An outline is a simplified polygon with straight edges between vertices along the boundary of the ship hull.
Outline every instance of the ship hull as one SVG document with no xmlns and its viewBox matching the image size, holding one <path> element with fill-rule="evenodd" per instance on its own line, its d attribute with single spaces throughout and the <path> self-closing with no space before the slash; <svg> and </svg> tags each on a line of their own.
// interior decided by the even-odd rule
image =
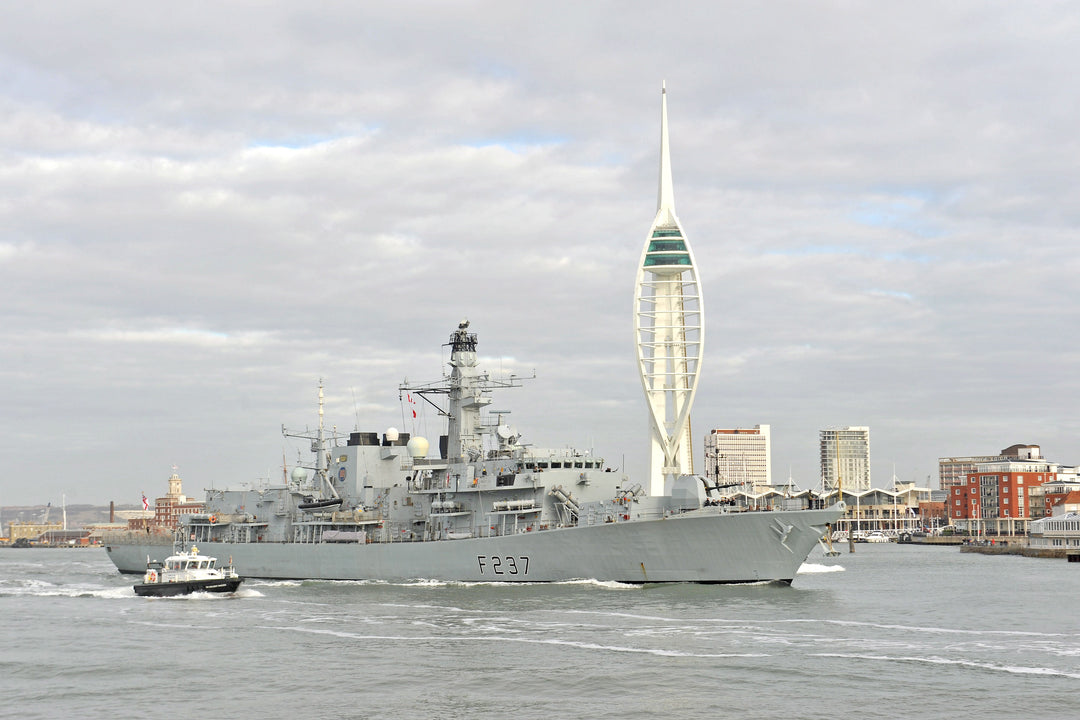
<svg viewBox="0 0 1080 720">
<path fill-rule="evenodd" d="M 837 507 L 819 510 L 726 513 L 710 507 L 662 519 L 609 523 L 490 537 L 421 542 L 379 543 L 200 543 L 200 551 L 221 557 L 229 556 L 242 576 L 269 579 L 375 580 L 402 581 L 417 579 L 474 582 L 554 582 L 581 579 L 630 583 L 692 582 L 703 583 L 791 582 L 804 560 L 825 532 L 827 523 L 834 523 L 844 511 Z M 108 556 L 122 573 L 144 573 L 148 557 L 168 553 L 161 546 L 114 544 L 107 546 Z"/>
<path fill-rule="evenodd" d="M 197 592 L 224 593 L 236 592 L 243 578 L 215 578 L 198 580 L 161 582 L 138 584 L 133 586 L 135 594 L 139 596 L 160 597 L 167 597 L 190 594 Z"/>
</svg>

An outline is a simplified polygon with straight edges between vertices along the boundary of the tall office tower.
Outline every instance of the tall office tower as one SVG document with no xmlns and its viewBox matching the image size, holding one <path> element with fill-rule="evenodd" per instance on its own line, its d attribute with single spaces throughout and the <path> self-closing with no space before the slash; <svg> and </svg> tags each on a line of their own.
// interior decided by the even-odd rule
<svg viewBox="0 0 1080 720">
<path fill-rule="evenodd" d="M 839 484 L 844 490 L 859 491 L 870 489 L 870 472 L 869 427 L 845 427 L 819 431 L 821 459 L 821 473 L 824 489 L 833 491 Z"/>
<path fill-rule="evenodd" d="M 751 429 L 713 429 L 705 438 L 704 446 L 705 458 L 705 476 L 714 484 L 731 485 L 733 490 L 748 490 L 771 485 L 770 425 L 758 425 Z"/>
<path fill-rule="evenodd" d="M 690 413 L 697 387 L 704 345 L 704 308 L 692 250 L 675 213 L 668 138 L 666 92 L 666 86 L 662 90 L 660 171 L 657 211 L 646 241 L 637 273 L 634 307 L 634 328 L 639 371 L 650 410 L 651 445 L 649 489 L 651 495 L 663 495 L 666 478 L 693 472 L 693 463 Z"/>
</svg>

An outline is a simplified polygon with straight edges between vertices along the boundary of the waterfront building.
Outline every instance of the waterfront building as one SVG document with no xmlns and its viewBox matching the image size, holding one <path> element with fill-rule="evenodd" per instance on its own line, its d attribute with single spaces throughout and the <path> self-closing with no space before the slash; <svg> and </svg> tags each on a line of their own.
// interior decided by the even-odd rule
<svg viewBox="0 0 1080 720">
<path fill-rule="evenodd" d="M 1040 549 L 1075 549 L 1080 548 L 1080 514 L 1074 513 L 1070 513 L 1062 515 L 1044 518 L 1031 522 L 1029 534 L 1029 547 Z"/>
<path fill-rule="evenodd" d="M 985 532 L 989 534 L 1022 534 L 1026 532 L 1033 515 L 1037 517 L 1045 514 L 1045 503 L 1049 497 L 1044 490 L 1033 493 L 1032 489 L 1054 481 L 1061 466 L 1044 460 L 1037 456 L 1024 459 L 1018 457 L 977 464 L 975 471 L 968 473 L 964 484 L 952 487 L 949 492 L 948 510 L 953 526 L 973 532 Z M 1033 500 L 1041 505 L 1032 513 Z"/>
<path fill-rule="evenodd" d="M 841 491 L 833 490 L 821 496 L 818 501 L 826 506 L 841 498 L 847 505 L 845 516 L 838 521 L 835 529 L 843 533 L 852 532 L 858 537 L 868 532 L 881 531 L 891 535 L 918 530 L 923 527 L 933 527 L 924 522 L 921 510 L 923 505 L 931 503 L 932 489 L 918 487 L 913 483 L 897 483 L 892 490 L 873 488 L 860 491 L 848 490 L 846 480 Z"/>
<path fill-rule="evenodd" d="M 61 529 L 59 530 L 50 530 L 42 534 L 38 539 L 41 544 L 49 546 L 85 546 L 89 545 L 89 537 L 90 531 L 86 529 Z"/>
<path fill-rule="evenodd" d="M 66 530 L 64 522 L 58 521 L 49 522 L 49 516 L 52 509 L 50 501 L 37 521 L 13 521 L 9 523 L 7 538 L 12 543 L 21 542 L 36 542 L 47 532 Z M 2 528 L 0 528 L 0 534 L 2 534 Z"/>
<path fill-rule="evenodd" d="M 1029 546 L 1033 548 L 1063 550 L 1080 549 L 1080 490 L 1071 490 L 1055 504 L 1053 515 L 1032 521 L 1029 530 Z"/>
<path fill-rule="evenodd" d="M 59 521 L 50 522 L 46 520 L 36 522 L 32 521 L 23 522 L 17 521 L 12 521 L 9 525 L 8 537 L 10 542 L 14 543 L 20 540 L 31 542 L 37 542 L 45 533 L 63 531 L 63 523 Z"/>
<path fill-rule="evenodd" d="M 1037 520 L 1051 515 L 1051 504 L 1046 501 L 1046 496 L 1047 486 L 1051 483 L 1044 483 L 1043 485 L 1031 486 L 1026 487 L 1028 514 L 1030 520 Z"/>
<path fill-rule="evenodd" d="M 821 473 L 823 488 L 827 491 L 840 488 L 857 492 L 869 490 L 871 486 L 869 428 L 864 426 L 847 427 L 827 429 L 819 431 Z"/>
<path fill-rule="evenodd" d="M 939 485 L 942 490 L 948 491 L 953 488 L 962 486 L 966 484 L 968 474 L 974 472 L 979 464 L 1006 459 L 1000 455 L 994 456 L 976 456 L 939 458 Z"/>
<path fill-rule="evenodd" d="M 991 462 L 1010 459 L 1039 459 L 1041 455 L 1040 445 L 1031 445 L 1015 444 L 1000 451 L 999 455 L 989 456 L 975 456 L 939 458 L 939 488 L 947 491 L 955 487 L 965 485 L 967 481 L 967 475 L 976 471 L 978 465 Z"/>
<path fill-rule="evenodd" d="M 1059 467 L 1054 479 L 1046 482 L 1039 488 L 1041 500 L 1038 504 L 1031 502 L 1032 518 L 1041 517 L 1048 517 L 1059 514 L 1061 507 L 1073 493 L 1080 491 L 1080 480 L 1077 476 L 1076 468 Z"/>
<path fill-rule="evenodd" d="M 704 305 L 692 249 L 675 211 L 668 136 L 666 86 L 662 91 L 660 172 L 657 210 L 644 245 L 635 282 L 634 329 L 638 368 L 649 409 L 650 439 L 649 494 L 664 495 L 666 481 L 679 475 L 694 473 L 690 413 L 697 388 L 704 347 Z"/>
<path fill-rule="evenodd" d="M 765 488 L 771 485 L 771 450 L 769 425 L 757 425 L 751 429 L 713 429 L 705 438 L 704 453 L 706 478 L 714 485 L 738 484 L 743 489 Z"/>
<path fill-rule="evenodd" d="M 721 489 L 720 493 L 723 503 L 746 509 L 769 510 L 826 507 L 840 500 L 846 502 L 846 514 L 836 522 L 833 530 L 842 534 L 853 532 L 858 537 L 873 531 L 881 531 L 893 537 L 925 528 L 933 528 L 945 525 L 943 493 L 910 483 L 897 482 L 892 490 L 873 488 L 859 491 L 847 489 L 846 483 L 842 489 L 819 493 L 809 490 L 796 490 L 788 484 L 748 488 L 739 486 Z"/>
<path fill-rule="evenodd" d="M 168 481 L 169 487 L 167 495 L 156 498 L 153 519 L 153 525 L 159 528 L 174 530 L 180 525 L 180 519 L 182 515 L 201 513 L 206 506 L 203 502 L 190 499 L 183 494 L 181 477 L 174 470 Z"/>
<path fill-rule="evenodd" d="M 794 509 L 805 509 L 818 506 L 812 504 L 812 495 L 810 491 L 787 492 L 785 488 L 760 486 L 754 487 L 747 487 L 738 488 L 734 487 L 721 490 L 721 495 L 726 503 L 739 508 L 765 510 Z"/>
<path fill-rule="evenodd" d="M 921 525 L 925 528 L 932 529 L 943 527 L 949 524 L 947 509 L 947 491 L 941 490 L 931 490 L 929 500 L 919 502 L 918 513 Z"/>
<path fill-rule="evenodd" d="M 1057 503 L 1055 503 L 1055 512 L 1052 514 L 1055 516 L 1063 514 L 1076 514 L 1080 513 L 1080 491 L 1075 490 L 1070 492 Z"/>
</svg>

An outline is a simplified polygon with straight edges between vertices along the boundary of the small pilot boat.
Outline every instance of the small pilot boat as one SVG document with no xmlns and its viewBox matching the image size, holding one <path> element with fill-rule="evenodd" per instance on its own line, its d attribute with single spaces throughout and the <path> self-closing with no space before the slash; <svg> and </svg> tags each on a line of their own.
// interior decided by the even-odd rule
<svg viewBox="0 0 1080 720">
<path fill-rule="evenodd" d="M 136 595 L 157 597 L 181 595 L 198 592 L 231 593 L 237 589 L 243 580 L 231 565 L 217 568 L 217 559 L 209 556 L 199 555 L 197 547 L 192 547 L 191 552 L 181 552 L 168 557 L 164 562 L 148 560 L 147 569 L 142 582 L 133 586 Z"/>
</svg>

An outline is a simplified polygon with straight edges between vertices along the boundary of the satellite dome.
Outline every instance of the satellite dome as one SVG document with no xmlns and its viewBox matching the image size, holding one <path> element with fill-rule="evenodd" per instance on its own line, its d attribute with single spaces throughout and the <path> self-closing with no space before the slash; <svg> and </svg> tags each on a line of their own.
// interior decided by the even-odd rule
<svg viewBox="0 0 1080 720">
<path fill-rule="evenodd" d="M 407 449 L 411 458 L 422 458 L 426 457 L 429 449 L 429 441 L 425 438 L 421 436 L 414 436 L 407 442 Z"/>
<path fill-rule="evenodd" d="M 393 427 L 389 427 L 385 433 L 385 437 L 388 442 L 396 442 L 399 438 L 399 431 Z"/>
<path fill-rule="evenodd" d="M 295 467 L 291 473 L 291 478 L 294 483 L 302 483 L 306 482 L 308 478 L 308 474 L 306 469 L 301 467 Z"/>
</svg>

